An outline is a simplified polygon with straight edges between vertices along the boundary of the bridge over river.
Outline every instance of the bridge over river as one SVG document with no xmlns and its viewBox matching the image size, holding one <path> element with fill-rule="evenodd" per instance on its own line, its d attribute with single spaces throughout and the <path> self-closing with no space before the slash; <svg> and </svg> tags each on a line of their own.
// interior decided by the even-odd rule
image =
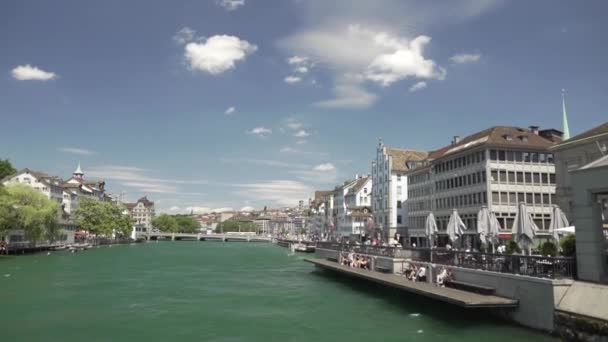
<svg viewBox="0 0 608 342">
<path fill-rule="evenodd" d="M 162 239 L 171 240 L 187 240 L 210 241 L 237 242 L 271 242 L 272 238 L 266 236 L 246 234 L 213 234 L 191 233 L 150 232 L 152 233 L 141 233 L 136 237 L 140 238 L 144 238 L 148 240 L 158 240 Z"/>
</svg>

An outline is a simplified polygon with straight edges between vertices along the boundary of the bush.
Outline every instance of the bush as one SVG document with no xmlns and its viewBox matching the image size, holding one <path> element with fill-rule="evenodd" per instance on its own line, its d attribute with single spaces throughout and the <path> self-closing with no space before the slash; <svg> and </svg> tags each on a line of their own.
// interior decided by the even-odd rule
<svg viewBox="0 0 608 342">
<path fill-rule="evenodd" d="M 510 240 L 507 244 L 506 246 L 506 250 L 508 254 L 519 253 L 521 253 L 521 250 L 517 244 L 514 240 Z"/>
<path fill-rule="evenodd" d="M 544 256 L 551 256 L 553 257 L 557 255 L 557 245 L 550 241 L 546 241 L 541 245 L 540 250 L 540 254 Z"/>
<path fill-rule="evenodd" d="M 576 252 L 576 245 L 575 236 L 574 234 L 570 234 L 565 236 L 560 240 L 560 243 L 563 256 L 570 257 L 571 257 L 575 256 Z"/>
</svg>

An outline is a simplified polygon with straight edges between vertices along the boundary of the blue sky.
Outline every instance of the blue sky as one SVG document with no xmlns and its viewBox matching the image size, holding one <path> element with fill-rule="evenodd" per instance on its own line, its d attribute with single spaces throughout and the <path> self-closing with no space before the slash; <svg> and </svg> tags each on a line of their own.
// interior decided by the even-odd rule
<svg viewBox="0 0 608 342">
<path fill-rule="evenodd" d="M 80 160 L 86 176 L 106 179 L 111 193 L 124 192 L 128 200 L 147 194 L 161 211 L 180 212 L 206 209 L 275 206 L 296 203 L 318 189 L 330 188 L 357 173 L 368 174 L 379 136 L 390 146 L 429 150 L 446 145 L 454 134 L 464 136 L 493 125 L 560 127 L 561 89 L 565 87 L 572 135 L 605 121 L 608 104 L 608 58 L 606 1 L 432 1 L 378 0 L 372 1 L 318 0 L 98 1 L 0 1 L 0 158 L 9 158 L 17 168 L 29 167 L 67 178 Z"/>
</svg>

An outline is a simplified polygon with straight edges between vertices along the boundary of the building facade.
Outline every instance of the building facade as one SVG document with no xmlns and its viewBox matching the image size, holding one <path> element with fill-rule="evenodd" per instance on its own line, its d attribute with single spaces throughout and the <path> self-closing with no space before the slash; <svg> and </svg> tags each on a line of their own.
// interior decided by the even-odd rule
<svg viewBox="0 0 608 342">
<path fill-rule="evenodd" d="M 554 158 L 549 148 L 555 144 L 554 136 L 556 130 L 539 131 L 537 127 L 531 126 L 529 130 L 515 127 L 493 127 L 461 139 L 456 136 L 450 145 L 430 153 L 427 161 L 409 173 L 410 198 L 409 203 L 411 225 L 407 233 L 411 243 L 425 244 L 425 221 L 429 212 L 433 212 L 436 219 L 439 232 L 445 232 L 452 210 L 456 209 L 467 227 L 464 241 L 472 245 L 476 236 L 477 214 L 482 206 L 487 206 L 496 216 L 502 228 L 501 234 L 505 237 L 510 237 L 510 233 L 519 203 L 524 202 L 540 230 L 539 236 L 548 235 L 551 211 L 555 198 L 555 186 L 556 180 Z"/>
<path fill-rule="evenodd" d="M 571 172 L 608 154 L 608 122 L 607 122 L 564 141 L 550 148 L 551 152 L 555 153 L 556 179 L 556 191 L 557 203 L 571 221 L 572 219 L 574 193 L 574 189 L 572 185 Z"/>
<path fill-rule="evenodd" d="M 381 140 L 377 147 L 376 156 L 371 165 L 372 171 L 372 182 L 373 184 L 371 205 L 375 230 L 374 234 L 386 240 L 397 233 L 405 235 L 408 225 L 408 210 L 407 206 L 408 192 L 407 172 L 414 168 L 424 161 L 428 157 L 428 152 L 392 148 L 386 147 Z"/>
<path fill-rule="evenodd" d="M 137 232 L 141 232 L 146 233 L 151 232 L 152 226 L 152 221 L 155 217 L 155 211 L 154 202 L 147 199 L 147 195 L 137 200 L 138 201 L 134 203 L 124 203 L 128 211 Z"/>
</svg>

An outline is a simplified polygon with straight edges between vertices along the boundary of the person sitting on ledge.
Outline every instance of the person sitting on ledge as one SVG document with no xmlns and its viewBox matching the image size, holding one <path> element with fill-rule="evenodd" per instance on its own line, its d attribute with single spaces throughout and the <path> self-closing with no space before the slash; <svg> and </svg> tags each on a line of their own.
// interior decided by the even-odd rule
<svg viewBox="0 0 608 342">
<path fill-rule="evenodd" d="M 448 280 L 448 270 L 444 267 L 443 266 L 440 272 L 437 276 L 437 283 L 436 281 L 437 286 L 444 287 L 446 287 L 445 286 L 444 282 Z"/>
<path fill-rule="evenodd" d="M 418 267 L 417 269 L 416 265 L 412 264 L 411 271 L 408 277 L 408 279 L 412 281 L 416 281 L 416 279 L 418 272 Z"/>
<path fill-rule="evenodd" d="M 422 266 L 419 269 L 417 276 L 417 281 L 424 282 L 426 282 L 426 267 Z"/>
</svg>

